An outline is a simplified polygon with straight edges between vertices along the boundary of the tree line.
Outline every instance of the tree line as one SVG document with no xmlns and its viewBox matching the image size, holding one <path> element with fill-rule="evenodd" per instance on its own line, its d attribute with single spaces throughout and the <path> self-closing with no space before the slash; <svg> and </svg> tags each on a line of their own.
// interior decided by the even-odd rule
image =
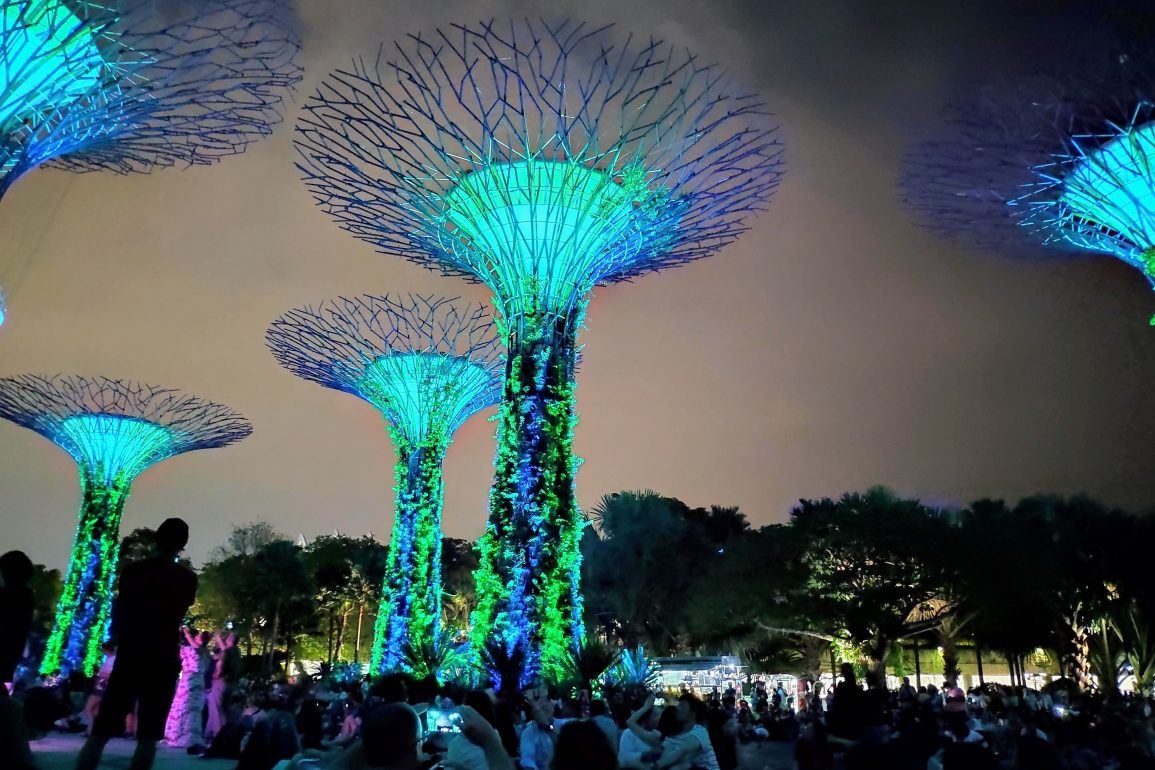
<svg viewBox="0 0 1155 770">
<path fill-rule="evenodd" d="M 939 509 L 880 487 L 832 498 L 799 501 L 785 523 L 753 528 L 742 511 L 732 507 L 697 508 L 648 490 L 609 494 L 591 509 L 581 549 L 589 646 L 574 653 L 577 669 L 610 655 L 606 648 L 645 649 L 650 655 L 739 654 L 755 668 L 816 676 L 834 661 L 851 660 L 877 678 L 911 642 L 940 649 L 943 677 L 958 674 L 960 647 L 1003 658 L 1021 675 L 1023 659 L 1041 648 L 1056 656 L 1062 672 L 1081 686 L 1113 691 L 1124 668 L 1144 686 L 1155 686 L 1155 573 L 1147 563 L 1155 519 L 1114 509 L 1086 497 L 1033 496 L 1012 504 L 982 499 L 963 509 Z M 387 547 L 371 537 L 321 536 L 308 543 L 292 542 L 263 521 L 236 527 L 200 571 L 200 589 L 191 621 L 201 627 L 232 630 L 254 669 L 269 671 L 294 658 L 330 663 L 367 663 L 381 591 Z M 472 575 L 478 560 L 470 541 L 443 539 L 443 614 L 446 641 L 464 641 L 475 600 Z M 58 572 L 39 568 L 35 582 L 40 623 L 47 626 L 60 584 Z M 152 530 L 138 528 L 122 540 L 122 564 L 150 554 Z"/>
<path fill-rule="evenodd" d="M 1032 496 L 1012 506 L 1000 500 L 980 500 L 963 509 L 938 509 L 880 487 L 839 497 L 799 501 L 786 523 L 753 529 L 734 508 L 693 509 L 652 492 L 629 492 L 607 497 L 596 507 L 585 553 L 587 605 L 600 630 L 624 644 L 644 643 L 658 654 L 740 652 L 747 660 L 773 670 L 817 675 L 832 652 L 880 677 L 904 644 L 915 642 L 941 649 L 943 677 L 957 676 L 961 645 L 1002 656 L 1021 680 L 1024 658 L 1040 649 L 1053 653 L 1063 674 L 1082 686 L 1114 692 L 1121 671 L 1130 670 L 1142 686 L 1155 686 L 1155 573 L 1147 561 L 1155 529 L 1155 518 L 1114 509 L 1086 497 Z"/>
</svg>

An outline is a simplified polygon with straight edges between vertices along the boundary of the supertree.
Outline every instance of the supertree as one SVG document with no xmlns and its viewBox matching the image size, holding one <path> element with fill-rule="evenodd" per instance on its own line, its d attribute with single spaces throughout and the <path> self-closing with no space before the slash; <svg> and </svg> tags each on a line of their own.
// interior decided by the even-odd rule
<svg viewBox="0 0 1155 770">
<path fill-rule="evenodd" d="M 111 170 L 122 173 L 146 171 L 159 167 L 208 164 L 243 150 L 247 144 L 268 133 L 280 119 L 280 109 L 286 90 L 300 80 L 300 69 L 295 62 L 299 46 L 288 6 L 283 0 L 189 0 L 175 3 L 155 0 L 0 0 L 0 183 L 0 197 L 25 172 L 43 164 L 71 171 Z"/>
<path fill-rule="evenodd" d="M 492 318 L 482 305 L 468 305 L 441 298 L 362 295 L 291 310 L 272 323 L 266 334 L 267 343 L 277 361 L 292 373 L 326 387 L 352 394 L 371 404 L 383 417 L 396 451 L 394 523 L 389 544 L 381 604 L 376 621 L 370 669 L 378 674 L 403 668 L 407 650 L 433 638 L 439 628 L 441 600 L 441 526 L 443 499 L 442 463 L 455 432 L 472 414 L 499 403 L 504 359 Z"/>
<path fill-rule="evenodd" d="M 949 105 L 938 133 L 913 145 L 906 154 L 902 183 L 907 203 L 931 231 L 981 247 L 1022 254 L 1043 249 L 1111 255 L 1140 270 L 1155 285 L 1155 55 L 1120 43 L 1118 48 L 1105 44 L 1102 56 L 1081 58 L 1076 66 L 1059 67 L 1015 81 L 983 85 Z"/>
<path fill-rule="evenodd" d="M 41 668 L 43 674 L 79 672 L 91 676 L 100 662 L 102 644 L 107 634 L 111 596 L 120 546 L 119 529 L 122 512 L 134 479 L 151 465 L 170 457 L 190 451 L 226 446 L 250 435 L 251 424 L 230 408 L 170 389 L 103 377 L 21 375 L 0 379 L 0 417 L 50 438 L 76 461 L 79 469 L 81 496 L 78 526 L 68 572 Z"/>
<path fill-rule="evenodd" d="M 494 295 L 508 352 L 488 524 L 479 544 L 481 565 L 476 574 L 479 604 L 471 619 L 474 647 L 490 646 L 515 660 L 522 683 L 544 670 L 550 676 L 583 635 L 578 545 L 584 520 L 574 498 L 574 370 L 586 302 L 595 286 L 634 278 L 707 256 L 734 240 L 745 228 L 745 217 L 765 205 L 782 175 L 780 143 L 759 97 L 736 90 L 716 67 L 661 41 L 614 40 L 610 27 L 528 21 L 455 26 L 407 40 L 331 74 L 307 104 L 297 128 L 298 164 L 316 201 L 345 229 L 386 253 L 486 285 Z"/>
</svg>

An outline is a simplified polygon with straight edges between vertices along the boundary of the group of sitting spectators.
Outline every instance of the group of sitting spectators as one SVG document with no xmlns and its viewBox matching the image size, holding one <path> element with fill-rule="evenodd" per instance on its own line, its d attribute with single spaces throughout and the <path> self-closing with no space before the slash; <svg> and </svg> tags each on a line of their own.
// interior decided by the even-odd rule
<svg viewBox="0 0 1155 770">
<path fill-rule="evenodd" d="M 461 770 L 613 770 L 617 768 L 736 770 L 739 727 L 733 694 L 701 700 L 688 692 L 665 700 L 640 691 L 614 693 L 608 699 L 563 697 L 542 687 L 511 694 L 439 686 L 436 680 L 395 674 L 368 681 L 340 682 L 330 677 L 296 677 L 258 686 L 241 677 L 226 695 L 222 725 L 198 752 L 206 758 L 237 760 L 236 770 L 305 770 L 309 768 L 409 770 L 436 766 Z M 33 738 L 50 731 L 87 732 L 99 707 L 99 682 L 76 675 L 56 683 L 37 681 L 19 691 Z M 124 737 L 132 737 L 133 718 L 126 719 Z"/>
<path fill-rule="evenodd" d="M 236 760 L 236 770 L 420 770 L 434 766 L 460 770 L 600 770 L 627 769 L 736 770 L 742 742 L 793 741 L 796 770 L 1145 770 L 1155 767 L 1155 727 L 1151 700 L 1133 695 L 1102 699 L 1056 683 L 1044 691 L 990 685 L 965 692 L 954 682 L 915 688 L 907 679 L 898 690 L 861 686 L 847 664 L 837 685 L 826 692 L 804 688 L 795 695 L 760 685 L 744 696 L 731 689 L 699 698 L 689 692 L 663 697 L 640 690 L 608 692 L 605 698 L 565 697 L 541 687 L 502 695 L 490 690 L 469 690 L 398 674 L 369 681 L 305 676 L 259 686 L 241 677 L 227 694 L 222 724 L 202 750 L 203 756 Z M 85 731 L 92 724 L 93 684 L 77 676 L 54 684 L 39 682 L 21 692 L 27 720 L 34 731 Z"/>
<path fill-rule="evenodd" d="M 1155 724 L 1152 720 L 1152 700 L 1135 694 L 1104 696 L 1077 691 L 1068 680 L 1058 680 L 1040 692 L 1024 687 L 985 685 L 966 692 L 953 680 L 916 689 L 906 678 L 896 691 L 872 683 L 861 688 L 850 665 L 843 664 L 841 680 L 825 698 L 814 697 L 804 700 L 798 713 L 799 736 L 795 748 L 796 770 L 1100 770 L 1155 770 Z"/>
</svg>

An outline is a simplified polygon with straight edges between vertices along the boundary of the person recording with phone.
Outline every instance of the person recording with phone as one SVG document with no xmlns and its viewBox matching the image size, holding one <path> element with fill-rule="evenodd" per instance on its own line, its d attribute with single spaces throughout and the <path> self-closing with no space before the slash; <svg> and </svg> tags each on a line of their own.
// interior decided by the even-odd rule
<svg viewBox="0 0 1155 770">
<path fill-rule="evenodd" d="M 651 692 L 640 707 L 633 712 L 627 721 L 625 730 L 620 738 L 618 754 L 620 767 L 636 770 L 648 770 L 653 762 L 661 753 L 662 733 L 659 729 L 659 712 L 655 707 L 656 697 Z"/>
<path fill-rule="evenodd" d="M 532 688 L 525 693 L 528 722 L 521 733 L 519 757 L 519 767 L 525 770 L 549 770 L 554 755 L 554 705 L 544 688 Z"/>
<path fill-rule="evenodd" d="M 462 731 L 452 739 L 448 745 L 445 760 L 446 770 L 489 770 L 490 766 L 487 760 L 485 746 L 477 741 L 476 737 L 464 732 L 464 725 Z M 490 696 L 483 690 L 473 690 L 466 694 L 463 705 L 472 709 L 492 727 L 496 728 L 497 721 L 495 704 Z"/>
</svg>

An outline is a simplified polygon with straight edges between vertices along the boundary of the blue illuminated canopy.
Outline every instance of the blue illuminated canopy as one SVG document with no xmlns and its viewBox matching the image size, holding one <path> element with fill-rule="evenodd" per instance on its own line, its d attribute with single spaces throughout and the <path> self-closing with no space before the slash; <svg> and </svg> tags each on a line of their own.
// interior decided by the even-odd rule
<svg viewBox="0 0 1155 770">
<path fill-rule="evenodd" d="M 128 474 L 129 480 L 150 464 L 175 454 L 228 445 L 251 434 L 251 425 L 231 408 L 176 391 L 129 380 L 72 375 L 0 377 L 0 417 L 36 432 L 58 444 L 79 463 L 89 468 L 101 468 L 102 480 L 111 481 L 119 474 Z"/>
<path fill-rule="evenodd" d="M 783 174 L 782 147 L 760 97 L 736 87 L 718 68 L 660 40 L 617 36 L 610 26 L 517 19 L 453 25 L 429 35 L 418 34 L 330 74 L 307 103 L 297 129 L 298 164 L 315 199 L 346 230 L 387 253 L 484 284 L 493 291 L 501 313 L 514 325 L 534 306 L 553 310 L 586 294 L 595 285 L 625 280 L 711 255 L 744 232 L 748 217 L 765 206 Z"/>
<path fill-rule="evenodd" d="M 665 248 L 676 229 L 681 208 L 645 185 L 646 174 L 639 166 L 629 173 L 615 175 L 576 162 L 533 159 L 514 163 L 497 163 L 463 174 L 443 198 L 445 213 L 442 227 L 435 234 L 462 264 L 469 264 L 503 295 L 517 297 L 527 292 L 526 283 L 532 281 L 534 296 L 522 299 L 520 307 L 543 306 L 556 310 L 566 307 L 611 274 L 632 269 L 634 264 Z"/>
<path fill-rule="evenodd" d="M 280 0 L 205 0 L 160 3 L 155 0 L 0 0 L 0 196 L 27 171 L 47 162 L 68 170 L 110 169 L 122 173 L 179 165 L 204 165 L 238 153 L 278 123 L 284 90 L 301 79 L 295 59 L 299 47 L 288 5 Z"/>
<path fill-rule="evenodd" d="M 1085 71 L 1041 75 L 1007 83 L 993 82 L 949 106 L 948 119 L 937 133 L 915 144 L 906 154 L 903 183 L 907 203 L 929 229 L 943 236 L 965 239 L 978 247 L 1027 257 L 1038 256 L 1042 245 L 1058 253 L 1082 251 L 1112 256 L 1139 270 L 1155 287 L 1155 101 L 1155 81 L 1150 48 L 1119 40 L 1116 51 Z"/>
<path fill-rule="evenodd" d="M 465 358 L 428 353 L 395 353 L 382 356 L 366 365 L 355 384 L 359 394 L 378 409 L 389 422 L 402 431 L 408 440 L 416 444 L 435 434 L 450 435 L 475 412 L 495 403 L 494 371 L 484 365 Z"/>
<path fill-rule="evenodd" d="M 61 421 L 56 440 L 80 465 L 110 484 L 130 481 L 151 465 L 174 454 L 179 444 L 174 438 L 171 430 L 144 420 L 116 415 L 94 414 L 84 414 L 67 417 Z"/>
<path fill-rule="evenodd" d="M 61 110 L 70 102 L 84 97 L 100 86 L 104 62 L 91 28 L 59 0 L 31 0 L 19 3 L 7 2 L 0 6 L 0 29 L 4 34 L 4 50 L 0 62 L 0 129 L 6 135 L 36 114 Z"/>
<path fill-rule="evenodd" d="M 1065 176 L 1060 201 L 1064 215 L 1069 217 L 1063 233 L 1074 245 L 1114 254 L 1150 273 L 1145 260 L 1138 262 L 1138 256 L 1155 245 L 1155 121 L 1141 126 L 1130 126 L 1117 136 L 1092 150 L 1080 150 L 1071 171 Z"/>
<path fill-rule="evenodd" d="M 363 295 L 325 301 L 314 307 L 300 307 L 287 312 L 273 322 L 266 333 L 266 343 L 279 363 L 294 374 L 323 386 L 355 395 L 374 406 L 405 440 L 418 444 L 430 439 L 444 445 L 471 415 L 500 401 L 504 354 L 491 315 L 482 305 L 457 303 L 449 299 L 415 296 Z"/>
</svg>

